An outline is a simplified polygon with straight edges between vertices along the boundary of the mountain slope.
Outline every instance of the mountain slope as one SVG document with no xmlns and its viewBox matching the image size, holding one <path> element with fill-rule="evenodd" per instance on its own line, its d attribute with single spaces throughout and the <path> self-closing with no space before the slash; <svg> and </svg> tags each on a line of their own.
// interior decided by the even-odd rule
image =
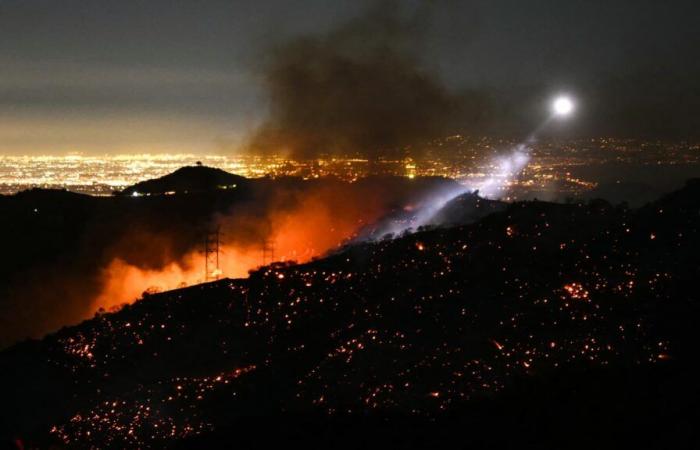
<svg viewBox="0 0 700 450">
<path fill-rule="evenodd" d="M 582 447 L 598 440 L 661 442 L 666 430 L 643 429 L 634 437 L 638 419 L 677 429 L 674 438 L 692 439 L 678 417 L 697 417 L 698 408 L 682 400 L 677 389 L 698 374 L 692 353 L 697 341 L 692 323 L 698 312 L 695 284 L 700 266 L 697 253 L 700 200 L 697 183 L 689 183 L 686 188 L 640 210 L 628 210 L 597 201 L 587 205 L 561 205 L 538 202 L 517 203 L 472 225 L 427 231 L 380 243 L 358 245 L 323 260 L 299 266 L 274 265 L 253 273 L 249 279 L 222 281 L 151 296 L 117 313 L 104 315 L 52 335 L 39 342 L 26 342 L 0 354 L 1 393 L 11 407 L 3 410 L 3 434 L 15 433 L 31 442 L 106 447 L 214 446 L 221 443 L 299 442 L 330 445 L 338 434 L 348 433 L 347 447 L 370 440 L 373 430 L 381 430 L 380 441 L 389 445 L 403 435 L 416 448 L 422 442 L 468 445 L 489 443 L 518 444 L 520 432 L 538 446 Z M 581 440 L 557 441 L 578 432 L 589 437 Z M 577 417 L 561 417 L 556 411 L 565 411 Z"/>
</svg>

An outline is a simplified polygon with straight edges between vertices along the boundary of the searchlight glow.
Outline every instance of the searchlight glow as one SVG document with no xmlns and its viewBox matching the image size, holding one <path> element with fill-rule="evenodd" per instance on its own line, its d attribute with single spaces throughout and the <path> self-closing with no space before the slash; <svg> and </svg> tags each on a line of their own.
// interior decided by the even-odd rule
<svg viewBox="0 0 700 450">
<path fill-rule="evenodd" d="M 568 116 L 573 112 L 574 108 L 574 104 L 572 100 L 568 97 L 563 96 L 555 99 L 552 105 L 552 108 L 555 115 L 559 117 L 564 117 Z"/>
<path fill-rule="evenodd" d="M 464 182 L 458 186 L 435 192 L 424 200 L 407 225 L 405 221 L 390 221 L 381 225 L 380 232 L 371 234 L 381 236 L 390 233 L 395 235 L 425 225 L 431 225 L 436 216 L 445 205 L 458 196 L 468 192 L 476 193 L 483 198 L 498 199 L 506 196 L 512 185 L 516 183 L 522 172 L 530 162 L 532 150 L 531 146 L 536 142 L 539 133 L 551 125 L 554 119 L 568 117 L 574 112 L 576 105 L 571 97 L 562 95 L 553 99 L 551 105 L 551 115 L 542 123 L 522 142 L 513 147 L 508 152 L 495 157 L 485 166 L 489 172 L 483 179 L 475 182 Z"/>
</svg>

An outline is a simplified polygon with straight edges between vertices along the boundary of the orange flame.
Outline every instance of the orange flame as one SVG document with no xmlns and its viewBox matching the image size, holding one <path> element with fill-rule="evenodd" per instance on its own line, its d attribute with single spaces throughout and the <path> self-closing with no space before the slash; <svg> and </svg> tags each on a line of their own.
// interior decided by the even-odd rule
<svg viewBox="0 0 700 450">
<path fill-rule="evenodd" d="M 338 246 L 369 221 L 376 220 L 384 209 L 377 205 L 368 204 L 361 208 L 332 208 L 333 200 L 326 195 L 308 196 L 293 210 L 280 212 L 270 218 L 272 231 L 268 241 L 274 246 L 274 261 L 287 261 L 306 262 Z M 181 259 L 156 270 L 150 270 L 131 265 L 118 258 L 113 259 L 103 272 L 104 282 L 103 289 L 91 304 L 90 315 L 100 308 L 107 310 L 132 302 L 141 297 L 143 292 L 150 289 L 162 291 L 204 282 L 204 255 L 197 249 Z M 248 272 L 261 266 L 263 262 L 262 246 L 246 244 L 227 243 L 221 246 L 220 260 L 221 277 L 239 278 L 247 276 Z M 224 229 L 227 222 L 224 217 Z"/>
</svg>

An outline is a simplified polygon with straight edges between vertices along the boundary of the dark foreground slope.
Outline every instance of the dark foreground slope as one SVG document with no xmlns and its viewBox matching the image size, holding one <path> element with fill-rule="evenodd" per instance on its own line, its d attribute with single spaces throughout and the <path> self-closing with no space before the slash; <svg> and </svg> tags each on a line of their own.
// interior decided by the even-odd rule
<svg viewBox="0 0 700 450">
<path fill-rule="evenodd" d="M 358 448 L 368 446 L 415 448 L 455 447 L 584 448 L 607 446 L 647 448 L 694 448 L 700 442 L 694 426 L 700 411 L 696 363 L 699 267 L 700 183 L 691 181 L 684 189 L 634 212 L 599 202 L 586 205 L 559 205 L 537 202 L 519 203 L 468 226 L 427 231 L 391 241 L 356 246 L 334 256 L 301 266 L 271 266 L 244 280 L 227 280 L 151 296 L 114 314 L 106 314 L 43 339 L 18 345 L 0 354 L 1 430 L 4 436 L 44 446 L 54 443 L 72 447 L 112 447 L 247 448 L 273 445 Z"/>
</svg>

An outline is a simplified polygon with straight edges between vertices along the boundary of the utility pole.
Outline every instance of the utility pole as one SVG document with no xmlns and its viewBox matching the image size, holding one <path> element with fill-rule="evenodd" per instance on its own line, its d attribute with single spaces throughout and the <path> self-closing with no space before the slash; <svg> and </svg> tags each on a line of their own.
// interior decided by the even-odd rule
<svg viewBox="0 0 700 450">
<path fill-rule="evenodd" d="M 218 280 L 221 273 L 219 264 L 220 242 L 220 227 L 217 226 L 215 229 L 207 231 L 205 235 L 204 249 L 205 257 L 205 282 L 216 280 Z"/>
<path fill-rule="evenodd" d="M 263 238 L 262 251 L 262 262 L 263 266 L 274 261 L 274 241 L 269 237 Z"/>
</svg>

